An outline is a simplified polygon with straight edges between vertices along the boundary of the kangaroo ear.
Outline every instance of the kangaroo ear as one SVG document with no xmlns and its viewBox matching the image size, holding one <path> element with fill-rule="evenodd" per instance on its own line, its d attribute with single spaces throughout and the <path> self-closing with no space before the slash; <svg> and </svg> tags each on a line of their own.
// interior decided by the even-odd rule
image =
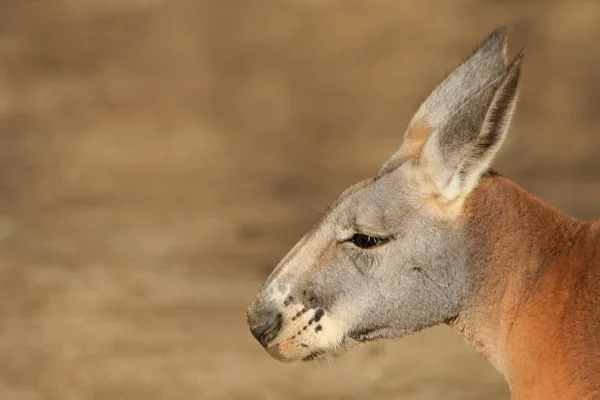
<svg viewBox="0 0 600 400">
<path fill-rule="evenodd" d="M 416 168 L 424 172 L 427 179 L 433 180 L 437 193 L 447 202 L 451 202 L 459 198 L 463 198 L 475 188 L 481 175 L 487 170 L 495 157 L 508 131 L 517 104 L 519 83 L 522 62 L 525 54 L 525 49 L 522 49 L 510 65 L 500 77 L 469 96 L 447 120 L 437 127 L 423 146 Z"/>
<path fill-rule="evenodd" d="M 525 50 L 523 49 L 507 68 L 505 55 L 506 47 L 506 32 L 503 27 L 492 32 L 470 57 L 444 79 L 422 104 L 408 126 L 401 149 L 380 169 L 380 174 L 386 173 L 407 161 L 417 180 L 415 196 L 422 199 L 435 199 L 437 204 L 442 206 L 450 204 L 467 195 L 475 188 L 481 175 L 488 169 L 502 143 L 507 132 L 516 106 L 520 73 Z"/>
<path fill-rule="evenodd" d="M 458 108 L 484 88 L 498 80 L 506 69 L 506 49 L 507 35 L 505 27 L 499 27 L 489 34 L 466 61 L 444 78 L 421 105 L 409 124 L 401 147 L 383 166 L 380 171 L 380 175 L 394 169 L 407 160 L 418 157 L 424 144 L 434 131 L 447 123 Z"/>
</svg>

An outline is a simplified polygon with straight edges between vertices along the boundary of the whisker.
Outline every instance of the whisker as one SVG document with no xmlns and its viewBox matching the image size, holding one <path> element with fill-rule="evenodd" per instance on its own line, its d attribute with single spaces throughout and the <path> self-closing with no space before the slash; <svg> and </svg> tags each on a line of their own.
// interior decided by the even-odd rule
<svg viewBox="0 0 600 400">
<path fill-rule="evenodd" d="M 324 212 L 322 212 L 307 206 L 305 206 L 301 204 L 290 201 L 290 203 L 296 206 L 312 212 L 322 217 L 324 214 Z"/>
<path fill-rule="evenodd" d="M 314 201 L 316 202 L 326 210 L 330 207 L 330 204 L 328 204 L 322 201 L 315 199 Z"/>
</svg>

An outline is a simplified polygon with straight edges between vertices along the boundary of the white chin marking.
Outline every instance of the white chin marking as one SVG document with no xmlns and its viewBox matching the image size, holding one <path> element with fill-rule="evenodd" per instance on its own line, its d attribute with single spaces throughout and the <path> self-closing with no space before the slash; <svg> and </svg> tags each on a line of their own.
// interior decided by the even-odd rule
<svg viewBox="0 0 600 400">
<path fill-rule="evenodd" d="M 344 324 L 321 308 L 308 308 L 302 304 L 296 303 L 288 303 L 285 307 L 283 312 L 284 320 L 283 328 L 274 344 L 278 345 L 281 356 L 287 359 L 303 359 L 312 355 L 320 353 L 334 354 L 339 346 L 343 341 L 345 330 Z"/>
</svg>

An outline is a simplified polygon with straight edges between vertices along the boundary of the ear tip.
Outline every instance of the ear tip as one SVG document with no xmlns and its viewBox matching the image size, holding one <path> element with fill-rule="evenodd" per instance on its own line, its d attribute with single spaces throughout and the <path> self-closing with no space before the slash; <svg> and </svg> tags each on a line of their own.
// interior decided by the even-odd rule
<svg viewBox="0 0 600 400">
<path fill-rule="evenodd" d="M 511 63 L 509 69 L 520 68 L 524 58 L 527 53 L 527 49 L 526 47 L 522 47 Z"/>
<path fill-rule="evenodd" d="M 492 43 L 496 43 L 502 46 L 506 44 L 508 35 L 506 26 L 503 25 L 496 28 L 490 33 L 484 41 L 485 42 Z"/>
<path fill-rule="evenodd" d="M 507 27 L 504 25 L 502 25 L 497 27 L 488 35 L 491 37 L 495 37 L 505 39 L 507 36 Z"/>
<path fill-rule="evenodd" d="M 527 50 L 524 46 L 518 53 L 507 68 L 502 81 L 501 86 L 509 83 L 507 82 L 511 82 L 517 86 L 520 78 L 521 73 L 521 69 L 524 58 L 527 52 Z"/>
<path fill-rule="evenodd" d="M 507 30 L 506 26 L 499 26 L 487 35 L 487 36 L 476 49 L 473 53 L 484 52 L 499 58 L 505 66 L 507 62 L 506 58 L 507 46 Z"/>
</svg>

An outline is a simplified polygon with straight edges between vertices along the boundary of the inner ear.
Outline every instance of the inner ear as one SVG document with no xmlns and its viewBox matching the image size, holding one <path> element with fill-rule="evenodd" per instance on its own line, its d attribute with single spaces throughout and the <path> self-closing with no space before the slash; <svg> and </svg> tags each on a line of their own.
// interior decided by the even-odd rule
<svg viewBox="0 0 600 400">
<path fill-rule="evenodd" d="M 448 201 L 453 201 L 469 194 L 476 186 L 480 177 L 490 166 L 506 136 L 516 107 L 521 67 L 525 52 L 524 48 L 515 58 L 502 76 L 471 96 L 448 120 L 426 143 L 421 151 L 420 158 L 429 176 L 434 180 L 439 194 Z"/>
<path fill-rule="evenodd" d="M 393 170 L 399 166 L 410 160 L 418 160 L 420 156 L 425 144 L 429 139 L 432 136 L 433 130 L 427 122 L 423 120 L 418 122 L 411 126 L 409 126 L 404 135 L 404 140 L 402 145 L 390 160 L 383 165 L 377 176 L 381 176 Z"/>
<path fill-rule="evenodd" d="M 404 134 L 404 138 L 400 148 L 380 169 L 379 176 L 389 172 L 405 162 L 419 157 L 424 146 L 432 134 L 448 122 L 449 116 L 453 114 L 478 92 L 501 77 L 507 66 L 506 54 L 507 40 L 507 35 L 505 27 L 500 27 L 491 32 L 473 52 L 471 56 L 444 78 L 425 100 L 412 118 Z"/>
</svg>

